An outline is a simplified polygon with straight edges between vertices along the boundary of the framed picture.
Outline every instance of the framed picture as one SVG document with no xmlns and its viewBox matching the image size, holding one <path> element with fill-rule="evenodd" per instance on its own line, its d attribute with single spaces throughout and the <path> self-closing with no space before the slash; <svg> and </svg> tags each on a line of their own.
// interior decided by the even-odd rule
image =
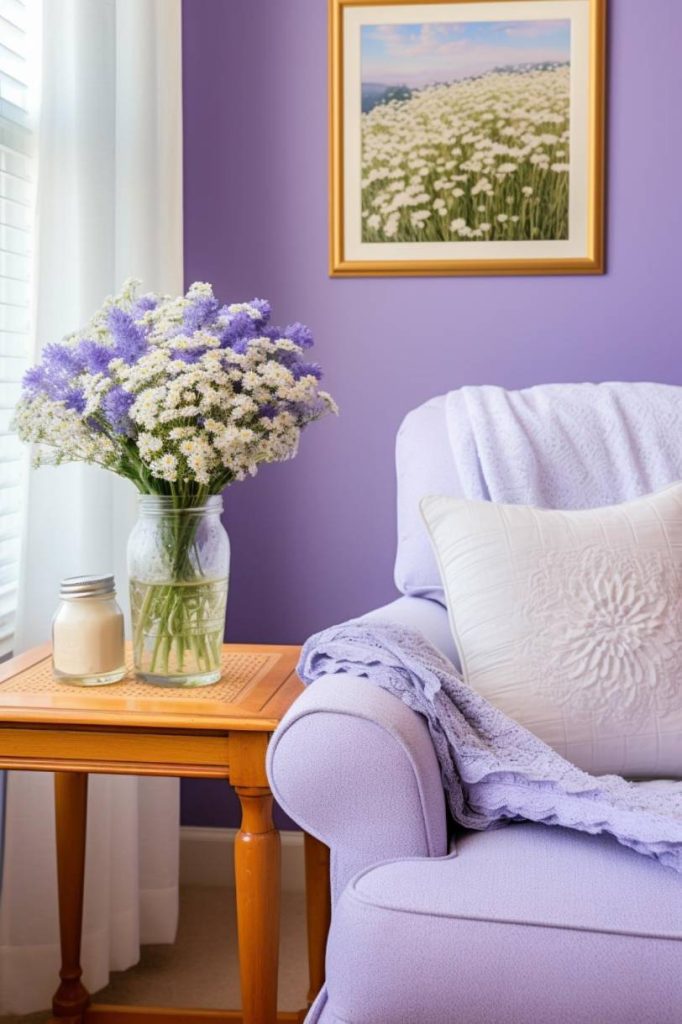
<svg viewBox="0 0 682 1024">
<path fill-rule="evenodd" d="M 598 274 L 604 271 L 603 217 L 604 157 L 605 0 L 330 0 L 330 275 Z"/>
</svg>

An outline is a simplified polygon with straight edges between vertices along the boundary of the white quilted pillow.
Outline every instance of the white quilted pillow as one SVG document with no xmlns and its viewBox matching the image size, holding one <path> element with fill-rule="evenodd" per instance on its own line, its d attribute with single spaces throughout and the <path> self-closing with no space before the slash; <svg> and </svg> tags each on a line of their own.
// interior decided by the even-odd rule
<svg viewBox="0 0 682 1024">
<path fill-rule="evenodd" d="M 682 483 L 618 506 L 569 512 L 439 497 L 425 497 L 420 504 L 435 551 L 447 599 L 451 627 L 460 655 L 465 679 L 473 688 L 577 765 L 595 774 L 616 773 L 630 777 L 682 777 Z"/>
</svg>

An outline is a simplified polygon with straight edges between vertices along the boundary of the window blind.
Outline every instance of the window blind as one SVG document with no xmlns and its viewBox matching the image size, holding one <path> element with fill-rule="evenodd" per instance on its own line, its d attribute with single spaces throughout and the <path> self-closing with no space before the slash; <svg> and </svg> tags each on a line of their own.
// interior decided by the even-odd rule
<svg viewBox="0 0 682 1024">
<path fill-rule="evenodd" d="M 16 614 L 22 511 L 25 482 L 25 452 L 11 429 L 13 410 L 19 395 L 21 377 L 28 363 L 31 337 L 31 280 L 34 227 L 35 132 L 31 106 L 34 93 L 34 54 L 36 47 L 33 7 L 38 0 L 0 0 L 0 661 L 12 653 Z"/>
</svg>

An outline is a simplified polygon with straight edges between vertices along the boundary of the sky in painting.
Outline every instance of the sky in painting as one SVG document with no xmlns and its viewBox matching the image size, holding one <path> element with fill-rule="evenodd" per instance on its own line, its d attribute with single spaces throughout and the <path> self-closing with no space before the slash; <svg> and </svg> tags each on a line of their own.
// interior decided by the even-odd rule
<svg viewBox="0 0 682 1024">
<path fill-rule="evenodd" d="M 362 83 L 402 84 L 417 87 L 431 83 L 449 81 L 489 71 L 494 67 L 549 61 L 566 62 L 570 57 L 570 21 L 557 19 L 545 21 L 459 22 L 416 24 L 392 24 L 365 26 L 361 28 Z"/>
</svg>

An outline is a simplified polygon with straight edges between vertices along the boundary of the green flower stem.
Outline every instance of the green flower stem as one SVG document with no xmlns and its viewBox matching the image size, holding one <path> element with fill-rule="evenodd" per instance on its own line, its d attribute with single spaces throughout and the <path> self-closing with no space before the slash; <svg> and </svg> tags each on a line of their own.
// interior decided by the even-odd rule
<svg viewBox="0 0 682 1024">
<path fill-rule="evenodd" d="M 139 614 L 135 616 L 134 639 L 136 662 L 143 672 L 158 675 L 178 675 L 187 671 L 210 672 L 220 665 L 220 648 L 222 640 L 222 609 L 223 599 L 218 597 L 217 588 L 224 585 L 220 580 L 194 584 L 165 584 L 147 585 L 142 607 Z M 144 645 L 152 635 L 154 639 L 150 652 Z M 209 609 L 208 622 L 204 622 L 204 607 Z M 217 603 L 221 608 L 217 616 L 212 614 Z M 189 655 L 190 665 L 185 664 Z"/>
<path fill-rule="evenodd" d="M 219 669 L 224 616 L 225 582 L 207 578 L 201 564 L 201 553 L 196 537 L 201 513 L 192 511 L 185 496 L 172 495 L 174 509 L 160 524 L 161 545 L 165 550 L 164 561 L 168 568 L 168 580 L 161 582 L 131 580 L 131 587 L 140 603 L 133 616 L 135 663 L 140 671 L 151 675 L 168 676 L 210 672 Z M 199 494 L 193 498 L 197 507 L 205 502 L 207 495 Z"/>
</svg>

